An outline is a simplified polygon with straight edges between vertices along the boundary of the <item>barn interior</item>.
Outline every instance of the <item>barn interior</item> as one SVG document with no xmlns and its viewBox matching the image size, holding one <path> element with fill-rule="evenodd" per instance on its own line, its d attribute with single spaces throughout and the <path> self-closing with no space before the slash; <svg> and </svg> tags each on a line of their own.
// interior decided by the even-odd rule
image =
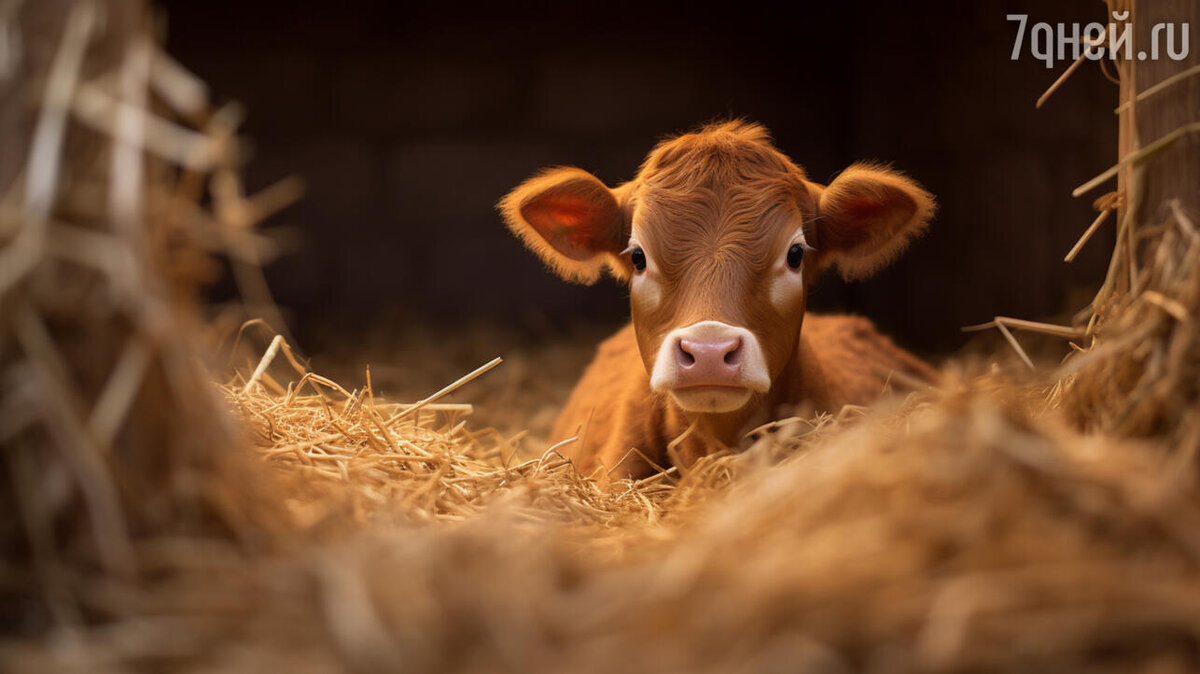
<svg viewBox="0 0 1200 674">
<path fill-rule="evenodd" d="M 713 11 L 642 5 L 456 8 L 444 4 L 98 0 L 0 2 L 0 439 L 1 657 L 17 671 L 1156 671 L 1194 671 L 1200 664 L 1199 336 L 1192 317 L 1200 302 L 1196 129 L 1200 119 L 1200 58 L 1037 58 L 1032 42 L 1016 48 L 1017 14 L 1057 31 L 1095 21 L 1125 31 L 1140 49 L 1167 23 L 1195 36 L 1200 9 L 1189 0 L 864 2 L 780 10 L 763 5 Z M 629 321 L 628 290 L 609 278 L 589 287 L 561 282 L 504 228 L 496 201 L 543 166 L 580 165 L 613 186 L 631 178 L 650 147 L 666 136 L 726 117 L 756 121 L 818 182 L 865 158 L 893 164 L 938 196 L 939 212 L 927 234 L 872 280 L 849 283 L 829 273 L 811 293 L 808 311 L 859 314 L 943 372 L 938 387 L 887 394 L 878 405 L 778 420 L 747 435 L 746 446 L 637 480 L 578 472 L 549 437 L 550 425 L 600 340 Z"/>
<path fill-rule="evenodd" d="M 878 1 L 863 18 L 860 7 L 807 8 L 786 16 L 750 11 L 726 17 L 630 3 L 598 16 L 589 8 L 476 8 L 466 14 L 448 6 L 364 2 L 338 8 L 311 2 L 282 17 L 271 5 L 165 3 L 167 49 L 212 86 L 215 99 L 240 101 L 248 112 L 241 128 L 254 150 L 243 171 L 249 192 L 294 175 L 304 180 L 305 197 L 267 223 L 287 250 L 264 268 L 268 284 L 299 347 L 318 370 L 354 380 L 370 362 L 376 386 L 394 396 L 418 398 L 495 356 L 507 355 L 510 364 L 459 398 L 505 406 L 503 391 L 547 392 L 510 412 L 487 403 L 479 410 L 489 424 L 543 434 L 598 342 L 630 319 L 627 291 L 619 283 L 565 284 L 546 270 L 504 227 L 494 206 L 503 195 L 544 166 L 579 165 L 614 186 L 630 179 L 656 141 L 715 119 L 739 117 L 767 126 L 781 149 L 821 183 L 858 160 L 884 161 L 916 178 L 939 199 L 939 217 L 923 241 L 868 283 L 844 283 L 835 273 L 824 275 L 809 302 L 810 311 L 867 315 L 903 346 L 934 360 L 962 349 L 973 336 L 997 347 L 1001 336 L 960 331 L 998 315 L 1043 319 L 1071 317 L 1106 270 L 1115 231 L 1104 227 L 1070 265 L 1061 261 L 1096 214 L 1089 199 L 1063 198 L 1116 154 L 1114 88 L 1098 67 L 1081 70 L 1042 110 L 1030 105 L 1059 74 L 1034 57 L 1011 59 L 1017 26 L 1006 15 L 1035 13 L 1040 20 L 1071 23 L 1088 3 L 933 3 L 919 11 Z M 531 350 L 568 358 L 553 369 L 561 382 L 526 376 L 519 364 Z M 242 299 L 230 274 L 214 290 L 214 300 Z M 1061 341 L 1046 356 L 1062 357 Z M 403 356 L 424 348 L 431 357 Z"/>
</svg>

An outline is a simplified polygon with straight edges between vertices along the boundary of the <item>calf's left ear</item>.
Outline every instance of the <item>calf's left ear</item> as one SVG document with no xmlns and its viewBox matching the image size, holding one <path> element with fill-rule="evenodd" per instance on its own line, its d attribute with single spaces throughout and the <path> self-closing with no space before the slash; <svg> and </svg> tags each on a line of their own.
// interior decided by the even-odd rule
<svg viewBox="0 0 1200 674">
<path fill-rule="evenodd" d="M 524 182 L 505 197 L 498 206 L 510 230 L 516 235 L 557 274 L 566 280 L 590 284 L 598 279 L 606 265 L 619 274 L 621 270 L 615 260 L 628 241 L 624 212 L 619 199 L 619 190 L 610 189 L 590 173 L 578 168 L 560 167 L 550 169 Z"/>
<path fill-rule="evenodd" d="M 829 186 L 820 189 L 818 200 L 819 217 L 816 221 L 817 239 L 815 243 L 818 252 L 829 262 L 837 265 L 843 278 L 850 280 L 866 278 L 890 262 L 905 249 L 911 240 L 922 233 L 936 210 L 935 197 L 909 178 L 882 166 L 861 163 L 853 165 L 840 174 Z"/>
</svg>

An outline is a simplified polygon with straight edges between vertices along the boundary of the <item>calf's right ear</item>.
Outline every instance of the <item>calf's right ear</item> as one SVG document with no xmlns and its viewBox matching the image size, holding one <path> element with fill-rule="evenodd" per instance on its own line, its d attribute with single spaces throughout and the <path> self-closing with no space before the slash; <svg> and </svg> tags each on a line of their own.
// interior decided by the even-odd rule
<svg viewBox="0 0 1200 674">
<path fill-rule="evenodd" d="M 589 284 L 595 283 L 607 265 L 619 274 L 620 266 L 616 259 L 627 243 L 628 235 L 624 212 L 616 193 L 591 174 L 579 168 L 561 167 L 547 170 L 523 183 L 507 195 L 498 206 L 510 230 L 516 235 L 556 273 L 565 280 Z"/>
</svg>

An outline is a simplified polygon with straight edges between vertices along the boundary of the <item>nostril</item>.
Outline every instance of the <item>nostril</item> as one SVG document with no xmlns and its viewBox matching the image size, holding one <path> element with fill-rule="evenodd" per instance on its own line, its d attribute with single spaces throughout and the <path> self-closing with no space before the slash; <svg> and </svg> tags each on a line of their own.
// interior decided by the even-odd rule
<svg viewBox="0 0 1200 674">
<path fill-rule="evenodd" d="M 684 367 L 689 367 L 695 364 L 695 357 L 687 348 L 682 340 L 677 344 L 676 354 L 679 364 Z"/>
<path fill-rule="evenodd" d="M 723 360 L 727 365 L 734 366 L 740 363 L 742 351 L 740 339 L 737 344 L 732 349 L 725 353 Z"/>
</svg>

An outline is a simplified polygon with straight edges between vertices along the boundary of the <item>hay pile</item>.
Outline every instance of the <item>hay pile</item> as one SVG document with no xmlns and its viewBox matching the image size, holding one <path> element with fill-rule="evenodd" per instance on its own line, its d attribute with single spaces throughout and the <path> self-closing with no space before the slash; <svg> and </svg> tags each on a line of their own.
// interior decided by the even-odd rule
<svg viewBox="0 0 1200 674">
<path fill-rule="evenodd" d="M 368 373 L 350 389 L 312 371 L 271 331 L 233 372 L 200 364 L 216 351 L 197 314 L 195 293 L 217 253 L 231 258 L 253 305 L 270 301 L 256 272 L 265 244 L 250 227 L 294 191 L 287 185 L 256 199 L 241 196 L 231 110 L 209 109 L 201 85 L 152 46 L 136 2 L 39 4 L 25 19 L 66 17 L 47 45 L 27 49 L 25 94 L 38 101 L 22 175 L 7 183 L 0 216 L 1 500 L 0 660 L 13 670 L 478 671 L 1193 671 L 1200 666 L 1200 500 L 1194 467 L 1195 339 L 1189 318 L 1200 304 L 1195 227 L 1181 216 L 1146 235 L 1131 287 L 1108 286 L 1092 309 L 1100 318 L 1068 333 L 1094 336 L 1062 370 L 1025 384 L 948 367 L 945 387 L 868 409 L 761 428 L 748 452 L 707 457 L 692 468 L 633 482 L 579 474 L 550 447 L 525 458 L 516 438 L 472 426 L 469 407 L 448 399 L 496 365 L 495 361 L 405 405 L 377 398 Z M 256 326 L 233 340 L 238 362 L 261 333 Z"/>
<path fill-rule="evenodd" d="M 206 114 L 203 86 L 155 48 L 146 30 L 144 8 L 132 3 L 49 2 L 33 5 L 7 4 L 0 14 L 4 43 L 3 195 L 0 199 L 0 433 L 4 459 L 0 466 L 0 544 L 3 550 L 3 623 L 9 635 L 72 633 L 124 613 L 127 605 L 116 588 L 139 585 L 148 570 L 143 548 L 165 539 L 213 536 L 242 542 L 266 536 L 286 520 L 264 507 L 248 512 L 249 475 L 230 468 L 245 461 L 237 452 L 243 434 L 211 384 L 211 374 L 197 357 L 207 349 L 194 293 L 209 261 L 206 251 L 227 242 L 231 248 L 244 247 L 257 236 L 214 220 L 197 204 L 196 187 L 204 175 L 233 171 L 233 144 L 225 114 Z M 187 117 L 207 127 L 203 132 L 171 121 Z M 166 107 L 167 118 L 147 111 Z"/>
</svg>

